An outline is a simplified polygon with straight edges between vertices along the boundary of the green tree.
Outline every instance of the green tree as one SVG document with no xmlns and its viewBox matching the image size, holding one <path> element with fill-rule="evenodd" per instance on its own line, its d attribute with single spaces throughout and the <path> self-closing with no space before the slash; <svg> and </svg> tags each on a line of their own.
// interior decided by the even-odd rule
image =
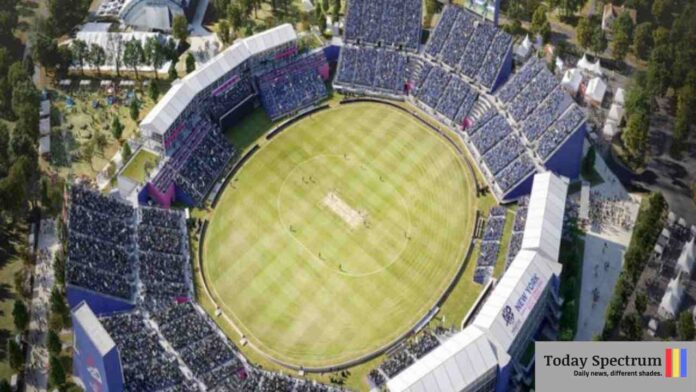
<svg viewBox="0 0 696 392">
<path fill-rule="evenodd" d="M 638 314 L 644 314 L 647 308 L 648 300 L 647 296 L 644 292 L 640 292 L 636 294 L 635 303 L 635 307 Z"/>
<path fill-rule="evenodd" d="M 47 346 L 48 350 L 51 355 L 59 356 L 62 350 L 62 343 L 58 334 L 53 330 L 49 330 L 47 336 Z"/>
<path fill-rule="evenodd" d="M 8 342 L 8 351 L 9 363 L 11 368 L 16 371 L 22 371 L 24 364 L 24 357 L 22 349 L 18 343 L 14 339 L 10 339 Z"/>
<path fill-rule="evenodd" d="M 543 5 L 539 5 L 534 12 L 532 19 L 531 27 L 531 31 L 536 34 L 542 37 L 544 42 L 549 42 L 551 33 L 550 24 L 547 17 L 547 8 Z"/>
<path fill-rule="evenodd" d="M 632 313 L 623 318 L 621 325 L 621 329 L 623 333 L 629 340 L 634 341 L 638 341 L 642 340 L 643 332 L 641 320 L 639 315 L 635 313 Z"/>
<path fill-rule="evenodd" d="M 98 129 L 95 129 L 93 138 L 95 145 L 99 152 L 103 155 L 104 150 L 108 144 L 108 141 L 105 134 Z"/>
<path fill-rule="evenodd" d="M 95 150 L 95 144 L 91 141 L 87 142 L 82 145 L 81 153 L 81 156 L 84 161 L 89 164 L 90 167 L 93 171 L 93 163 L 92 161 L 94 156 Z"/>
<path fill-rule="evenodd" d="M 168 72 L 168 79 L 171 81 L 178 79 L 178 73 L 176 69 L 176 61 L 173 61 L 170 66 Z"/>
<path fill-rule="evenodd" d="M 156 102 L 160 94 L 160 90 L 158 84 L 156 83 L 150 83 L 148 87 L 148 94 L 151 99 L 155 102 Z"/>
<path fill-rule="evenodd" d="M 128 142 L 125 142 L 122 149 L 122 155 L 124 162 L 129 160 L 132 154 L 131 149 Z"/>
<path fill-rule="evenodd" d="M 124 51 L 123 56 L 123 63 L 127 66 L 133 69 L 137 80 L 138 78 L 138 66 L 143 63 L 144 59 L 144 53 L 142 45 L 140 41 L 134 38 L 125 43 Z"/>
<path fill-rule="evenodd" d="M 99 45 L 95 43 L 90 45 L 87 60 L 90 65 L 96 68 L 98 74 L 100 75 L 100 67 L 105 64 L 106 58 L 106 54 L 104 49 Z"/>
<path fill-rule="evenodd" d="M 578 23 L 576 29 L 576 33 L 578 44 L 584 49 L 588 49 L 592 46 L 593 31 L 594 31 L 591 23 L 590 22 L 589 18 L 581 18 Z"/>
<path fill-rule="evenodd" d="M 191 53 L 189 52 L 185 60 L 186 66 L 186 73 L 188 74 L 194 71 L 196 67 L 195 60 L 195 59 Z"/>
<path fill-rule="evenodd" d="M 592 38 L 591 49 L 595 54 L 599 55 L 605 51 L 607 47 L 607 43 L 606 36 L 604 32 L 601 27 L 598 23 L 593 29 Z"/>
<path fill-rule="evenodd" d="M 653 96 L 662 96 L 666 93 L 671 81 L 671 68 L 672 54 L 670 49 L 667 45 L 655 47 L 652 51 L 648 65 L 647 74 L 647 91 Z"/>
<path fill-rule="evenodd" d="M 54 275 L 57 283 L 62 286 L 65 284 L 65 255 L 62 250 L 55 253 L 53 263 Z"/>
<path fill-rule="evenodd" d="M 173 17 L 172 26 L 172 35 L 177 39 L 183 42 L 187 41 L 189 34 L 188 25 L 188 21 L 184 15 L 177 15 Z"/>
<path fill-rule="evenodd" d="M 112 121 L 111 128 L 112 135 L 116 140 L 120 140 L 122 136 L 124 128 L 123 124 L 120 121 L 119 116 L 115 115 Z"/>
<path fill-rule="evenodd" d="M 645 22 L 640 24 L 636 27 L 633 39 L 633 46 L 636 56 L 641 59 L 644 60 L 648 59 L 650 51 L 652 47 L 652 32 L 653 28 L 651 22 Z"/>
<path fill-rule="evenodd" d="M 65 371 L 61 362 L 59 358 L 53 355 L 49 359 L 49 381 L 51 385 L 60 387 L 64 385 L 66 381 L 66 376 Z"/>
<path fill-rule="evenodd" d="M 13 313 L 15 328 L 19 331 L 25 331 L 29 324 L 29 313 L 26 306 L 22 300 L 16 300 L 14 304 L 12 315 Z"/>
<path fill-rule="evenodd" d="M 615 32 L 612 42 L 611 48 L 614 59 L 618 61 L 623 61 L 628 53 L 631 44 L 630 37 L 626 35 L 626 33 L 621 30 Z"/>
<path fill-rule="evenodd" d="M 130 116 L 132 120 L 137 122 L 139 118 L 140 114 L 140 110 L 139 103 L 136 97 L 131 102 L 129 108 Z"/>
<path fill-rule="evenodd" d="M 72 53 L 72 57 L 78 64 L 81 72 L 84 76 L 84 64 L 87 58 L 88 54 L 88 48 L 86 42 L 79 39 L 73 39 L 71 46 Z"/>
<path fill-rule="evenodd" d="M 147 39 L 143 48 L 144 59 L 153 69 L 156 79 L 158 79 L 158 71 L 166 59 L 163 46 L 159 40 L 156 37 L 152 36 Z"/>
<path fill-rule="evenodd" d="M 651 10 L 653 16 L 656 22 L 664 26 L 668 26 L 671 20 L 672 0 L 653 0 Z"/>
<path fill-rule="evenodd" d="M 230 35 L 230 27 L 229 23 L 226 19 L 222 19 L 218 24 L 218 35 L 223 44 L 229 44 L 231 36 Z"/>
<path fill-rule="evenodd" d="M 694 339 L 695 333 L 695 329 L 694 322 L 692 318 L 691 312 L 685 310 L 679 314 L 676 327 L 679 340 L 684 341 L 690 341 Z"/>
<path fill-rule="evenodd" d="M 2 379 L 1 381 L 0 379 L 0 392 L 12 392 L 12 390 L 11 386 L 7 380 L 6 379 Z"/>
<path fill-rule="evenodd" d="M 229 5 L 227 9 L 227 13 L 230 24 L 233 31 L 238 31 L 242 27 L 243 23 L 243 13 L 241 9 L 238 4 L 234 3 Z"/>
<path fill-rule="evenodd" d="M 629 116 L 627 125 L 622 135 L 623 142 L 633 161 L 640 165 L 644 163 L 647 150 L 649 124 L 649 120 L 647 114 L 640 112 L 635 112 Z"/>
</svg>

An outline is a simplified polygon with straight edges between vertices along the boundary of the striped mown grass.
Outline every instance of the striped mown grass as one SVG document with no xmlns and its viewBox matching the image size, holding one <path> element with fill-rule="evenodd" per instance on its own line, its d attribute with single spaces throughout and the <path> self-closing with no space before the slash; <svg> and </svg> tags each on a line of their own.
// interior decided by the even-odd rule
<svg viewBox="0 0 696 392">
<path fill-rule="evenodd" d="M 203 251 L 203 268 L 215 300 L 254 345 L 273 358 L 294 365 L 312 367 L 334 365 L 364 356 L 395 340 L 419 321 L 430 309 L 451 282 L 463 260 L 472 233 L 475 214 L 474 181 L 464 163 L 447 141 L 403 112 L 382 104 L 363 103 L 342 106 L 314 114 L 288 128 L 262 147 L 230 181 L 211 216 Z"/>
</svg>

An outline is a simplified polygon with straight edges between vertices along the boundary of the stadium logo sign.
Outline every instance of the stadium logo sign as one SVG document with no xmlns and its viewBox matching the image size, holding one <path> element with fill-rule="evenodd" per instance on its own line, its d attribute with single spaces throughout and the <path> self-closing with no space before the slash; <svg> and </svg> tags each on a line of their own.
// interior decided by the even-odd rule
<svg viewBox="0 0 696 392">
<path fill-rule="evenodd" d="M 686 348 L 665 348 L 665 360 L 664 373 L 666 378 L 686 378 L 687 374 L 688 362 L 687 364 L 688 353 Z"/>
<path fill-rule="evenodd" d="M 92 379 L 89 382 L 92 391 L 96 392 L 100 392 L 104 389 L 102 388 L 103 384 L 103 381 L 100 370 L 96 367 L 96 362 L 93 356 L 89 355 L 86 362 L 87 367 L 87 371 Z"/>
<path fill-rule="evenodd" d="M 520 329 L 525 317 L 535 306 L 543 291 L 543 284 L 544 280 L 536 273 L 534 273 L 527 282 L 522 293 L 516 301 L 514 301 L 512 306 L 508 305 L 505 306 L 502 312 L 502 316 L 506 326 L 510 328 L 512 333 L 516 333 Z"/>
<path fill-rule="evenodd" d="M 512 308 L 508 305 L 506 305 L 503 311 L 503 318 L 506 322 L 506 326 L 508 326 L 514 322 L 514 313 L 512 312 Z"/>
</svg>

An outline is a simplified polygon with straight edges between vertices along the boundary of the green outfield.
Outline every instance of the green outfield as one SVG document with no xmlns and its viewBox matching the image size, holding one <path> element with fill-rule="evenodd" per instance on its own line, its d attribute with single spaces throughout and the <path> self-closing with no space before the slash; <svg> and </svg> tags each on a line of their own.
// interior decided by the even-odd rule
<svg viewBox="0 0 696 392">
<path fill-rule="evenodd" d="M 474 225 L 476 201 L 474 179 L 465 164 L 448 142 L 407 114 L 385 105 L 361 102 L 322 111 L 292 125 L 263 146 L 230 181 L 212 214 L 203 245 L 203 271 L 215 301 L 253 345 L 276 360 L 299 366 L 316 367 L 338 364 L 364 356 L 395 340 L 419 321 L 431 308 L 452 281 L 465 256 Z"/>
</svg>

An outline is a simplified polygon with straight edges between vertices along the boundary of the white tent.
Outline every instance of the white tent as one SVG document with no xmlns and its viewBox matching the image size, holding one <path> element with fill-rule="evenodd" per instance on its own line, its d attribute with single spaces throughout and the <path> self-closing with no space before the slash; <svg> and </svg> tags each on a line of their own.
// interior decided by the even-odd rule
<svg viewBox="0 0 696 392">
<path fill-rule="evenodd" d="M 603 130 L 603 135 L 608 138 L 612 138 L 616 135 L 618 134 L 619 130 L 617 126 L 614 122 L 610 121 L 606 121 L 604 125 Z"/>
<path fill-rule="evenodd" d="M 677 270 L 682 272 L 688 276 L 690 276 L 693 271 L 696 260 L 694 245 L 694 237 L 690 241 L 685 244 L 679 257 L 677 261 Z"/>
<path fill-rule="evenodd" d="M 50 133 L 51 126 L 50 121 L 50 117 L 44 117 L 46 118 L 41 118 L 39 121 L 39 127 L 40 135 L 43 136 L 49 135 Z"/>
<path fill-rule="evenodd" d="M 584 54 L 582 58 L 580 59 L 576 65 L 578 68 L 589 71 L 592 65 L 592 64 L 587 58 L 585 54 Z"/>
<path fill-rule="evenodd" d="M 563 71 L 564 67 L 565 69 L 565 64 L 563 60 L 559 57 L 556 57 L 555 64 L 556 69 L 559 71 Z"/>
<path fill-rule="evenodd" d="M 625 90 L 622 88 L 617 88 L 614 95 L 614 103 L 618 104 L 619 105 L 624 106 L 625 102 Z"/>
<path fill-rule="evenodd" d="M 666 291 L 663 296 L 657 311 L 658 315 L 663 319 L 674 319 L 679 309 L 684 293 L 684 289 L 681 287 L 678 276 L 669 281 Z"/>
<path fill-rule="evenodd" d="M 582 77 L 581 72 L 578 68 L 571 68 L 564 73 L 561 84 L 566 90 L 572 94 L 576 94 L 582 81 Z"/>
<path fill-rule="evenodd" d="M 612 104 L 607 118 L 617 124 L 620 124 L 623 118 L 624 114 L 624 108 L 618 104 L 614 103 L 615 104 Z"/>
<path fill-rule="evenodd" d="M 302 0 L 302 5 L 304 13 L 305 12 L 310 12 L 314 10 L 315 8 L 315 7 L 311 0 Z"/>
<path fill-rule="evenodd" d="M 532 48 L 532 43 L 528 35 L 526 35 L 524 40 L 518 45 L 515 46 L 514 51 L 515 55 L 520 59 L 525 59 L 530 55 Z"/>
<path fill-rule="evenodd" d="M 590 103 L 598 105 L 602 104 L 607 87 L 606 83 L 598 77 L 594 77 L 596 78 L 591 79 L 588 85 L 587 89 L 585 93 L 585 99 Z"/>
<path fill-rule="evenodd" d="M 601 76 L 603 73 L 601 69 L 601 66 L 600 61 L 598 58 L 597 61 L 593 64 L 590 67 L 589 71 L 596 75 Z"/>
</svg>

